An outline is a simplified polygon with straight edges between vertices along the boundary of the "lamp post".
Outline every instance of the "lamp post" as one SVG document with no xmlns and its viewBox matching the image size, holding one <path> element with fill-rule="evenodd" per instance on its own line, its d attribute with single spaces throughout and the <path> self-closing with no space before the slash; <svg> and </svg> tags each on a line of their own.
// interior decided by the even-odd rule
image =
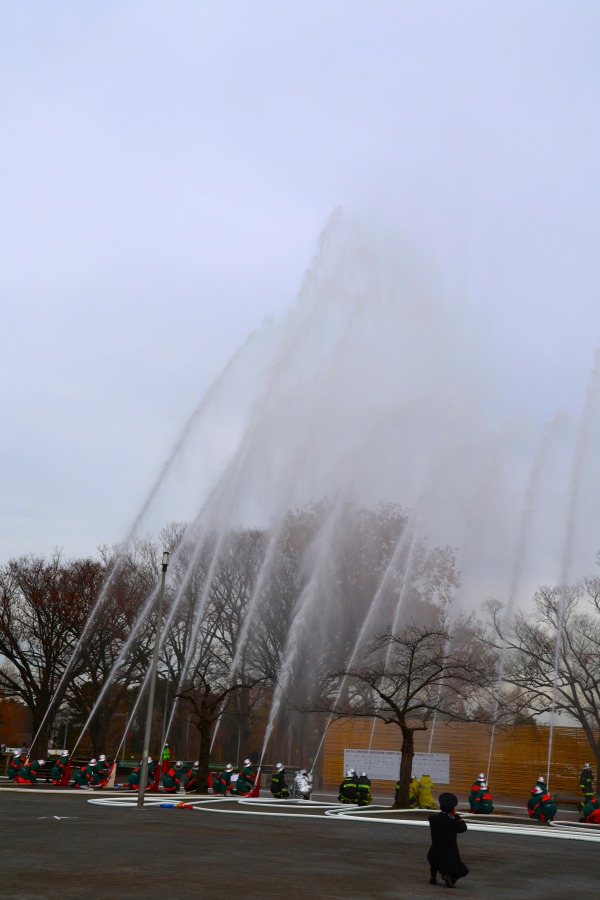
<svg viewBox="0 0 600 900">
<path fill-rule="evenodd" d="M 166 575 L 170 556 L 169 552 L 165 551 L 162 558 L 162 572 L 159 596 L 158 611 L 155 640 L 149 683 L 149 693 L 143 752 L 141 767 L 137 808 L 143 808 L 148 770 L 148 760 L 156 680 L 163 606 Z"/>
</svg>

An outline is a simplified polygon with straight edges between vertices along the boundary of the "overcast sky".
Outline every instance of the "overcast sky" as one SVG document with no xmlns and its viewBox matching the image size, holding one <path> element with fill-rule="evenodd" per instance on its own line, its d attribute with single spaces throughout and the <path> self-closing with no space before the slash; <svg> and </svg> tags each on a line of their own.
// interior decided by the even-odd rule
<svg viewBox="0 0 600 900">
<path fill-rule="evenodd" d="M 419 251 L 467 307 L 483 353 L 497 361 L 499 394 L 542 421 L 559 409 L 580 410 L 600 336 L 598 253 L 600 194 L 599 164 L 600 6 L 596 1 L 424 0 L 327 0 L 232 2 L 101 0 L 94 2 L 4 0 L 0 7 L 0 173 L 2 340 L 2 461 L 0 562 L 25 553 L 93 555 L 98 544 L 119 542 L 127 533 L 189 413 L 248 333 L 293 303 L 329 213 L 338 204 L 360 219 L 380 223 Z M 164 514 L 177 520 L 177 506 Z"/>
</svg>

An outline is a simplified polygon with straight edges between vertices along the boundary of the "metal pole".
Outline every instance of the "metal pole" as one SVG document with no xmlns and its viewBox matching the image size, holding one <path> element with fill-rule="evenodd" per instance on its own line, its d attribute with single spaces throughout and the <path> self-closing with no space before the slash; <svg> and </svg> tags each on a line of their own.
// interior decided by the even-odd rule
<svg viewBox="0 0 600 900">
<path fill-rule="evenodd" d="M 64 742 L 63 749 L 67 749 L 67 740 L 68 732 L 69 718 L 69 714 L 67 714 L 65 729 Z"/>
<path fill-rule="evenodd" d="M 143 753 L 141 767 L 137 808 L 143 808 L 148 771 L 148 758 L 151 733 L 153 709 L 159 650 L 162 615 L 166 574 L 169 562 L 169 552 L 164 551 L 162 562 L 162 574 L 160 587 L 155 642 L 150 677 L 147 716 L 146 722 Z"/>
</svg>

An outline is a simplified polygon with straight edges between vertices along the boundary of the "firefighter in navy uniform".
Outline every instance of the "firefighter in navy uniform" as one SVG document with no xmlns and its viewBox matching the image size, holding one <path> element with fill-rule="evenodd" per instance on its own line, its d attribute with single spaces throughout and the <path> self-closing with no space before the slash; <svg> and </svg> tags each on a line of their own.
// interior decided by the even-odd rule
<svg viewBox="0 0 600 900">
<path fill-rule="evenodd" d="M 356 804 L 358 801 L 358 784 L 357 779 L 353 772 L 350 768 L 346 773 L 346 776 L 340 784 L 338 800 L 342 803 L 349 804 Z"/>
<path fill-rule="evenodd" d="M 277 763 L 273 770 L 270 788 L 272 795 L 277 798 L 285 799 L 289 797 L 289 791 L 285 781 L 285 770 L 282 763 Z"/>
<path fill-rule="evenodd" d="M 427 856 L 430 867 L 430 884 L 437 884 L 437 872 L 441 874 L 447 887 L 455 887 L 456 880 L 469 874 L 469 869 L 462 861 L 457 844 L 457 835 L 467 831 L 467 825 L 455 812 L 455 808 L 458 802 L 457 797 L 451 793 L 443 793 L 439 796 L 440 812 L 429 816 L 429 821 L 432 843 Z"/>
<path fill-rule="evenodd" d="M 364 806 L 368 805 L 372 802 L 371 785 L 371 781 L 368 777 L 366 772 L 361 772 L 361 773 L 357 781 L 357 801 L 359 806 Z"/>
</svg>

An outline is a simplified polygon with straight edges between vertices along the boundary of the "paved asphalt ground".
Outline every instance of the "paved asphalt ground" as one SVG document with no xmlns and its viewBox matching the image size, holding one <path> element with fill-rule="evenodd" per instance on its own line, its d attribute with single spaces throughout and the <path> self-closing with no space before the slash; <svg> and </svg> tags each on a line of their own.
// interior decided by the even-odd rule
<svg viewBox="0 0 600 900">
<path fill-rule="evenodd" d="M 459 837 L 460 852 L 472 872 L 451 892 L 444 886 L 429 886 L 426 856 L 429 844 L 428 828 L 323 817 L 319 809 L 299 815 L 251 815 L 235 802 L 226 803 L 232 814 L 171 808 L 119 809 L 88 804 L 92 791 L 79 794 L 52 789 L 14 791 L 5 783 L 0 785 L 0 897 L 15 900 L 103 900 L 107 898 L 157 898 L 164 900 L 187 898 L 251 900 L 322 898 L 337 900 L 439 897 L 513 898 L 526 900 L 594 896 L 600 880 L 600 844 L 581 841 L 545 839 L 535 835 L 536 825 L 526 837 L 470 831 Z"/>
</svg>

